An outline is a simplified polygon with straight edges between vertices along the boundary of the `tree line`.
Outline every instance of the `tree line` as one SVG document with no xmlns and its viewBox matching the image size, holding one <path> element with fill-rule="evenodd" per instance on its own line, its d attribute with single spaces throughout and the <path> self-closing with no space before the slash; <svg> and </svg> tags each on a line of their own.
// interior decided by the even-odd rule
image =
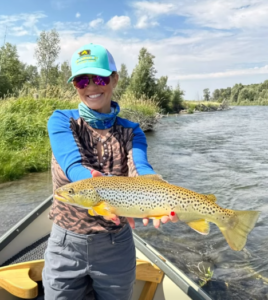
<svg viewBox="0 0 268 300">
<path fill-rule="evenodd" d="M 67 84 L 67 80 L 71 75 L 71 68 L 67 61 L 57 64 L 56 61 L 60 53 L 60 38 L 58 32 L 54 29 L 50 31 L 43 31 L 38 38 L 35 52 L 35 56 L 38 66 L 28 65 L 20 61 L 16 46 L 7 42 L 0 50 L 0 98 L 8 94 L 15 94 L 23 88 L 31 88 L 37 91 L 49 87 L 56 86 L 68 90 L 73 89 L 72 85 Z M 142 48 L 139 53 L 137 64 L 129 76 L 126 64 L 122 64 L 119 73 L 119 81 L 114 96 L 119 102 L 122 96 L 126 93 L 132 93 L 137 99 L 141 97 L 155 101 L 164 112 L 179 112 L 182 106 L 184 92 L 180 88 L 179 84 L 174 88 L 167 84 L 168 76 L 156 77 L 157 70 L 155 69 L 154 60 L 155 56 L 148 52 L 147 48 Z"/>
<path fill-rule="evenodd" d="M 268 105 L 268 79 L 262 83 L 258 84 L 243 85 L 242 83 L 236 84 L 232 87 L 228 87 L 224 89 L 215 89 L 210 96 L 210 90 L 207 88 L 203 90 L 203 96 L 204 100 L 209 101 L 213 101 L 220 102 L 227 100 L 234 104 L 242 105 L 245 104 Z"/>
<path fill-rule="evenodd" d="M 49 31 L 51 32 L 42 31 L 37 40 L 37 44 L 34 55 L 37 61 L 37 66 L 32 65 L 28 65 L 20 61 L 16 45 L 8 43 L 1 47 L 0 52 L 0 98 L 2 98 L 8 94 L 17 94 L 22 88 L 31 88 L 37 90 L 44 89 L 48 86 L 60 86 L 64 88 L 70 88 L 67 84 L 67 80 L 71 75 L 71 70 L 68 62 L 66 61 L 61 64 L 56 64 L 55 62 L 60 52 L 60 47 L 59 45 L 60 41 L 58 33 L 54 30 Z"/>
</svg>

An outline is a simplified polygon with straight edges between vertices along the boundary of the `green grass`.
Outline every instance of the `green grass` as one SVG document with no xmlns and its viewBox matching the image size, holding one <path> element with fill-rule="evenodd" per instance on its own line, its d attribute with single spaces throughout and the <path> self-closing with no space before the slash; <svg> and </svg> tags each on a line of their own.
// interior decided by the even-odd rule
<svg viewBox="0 0 268 300">
<path fill-rule="evenodd" d="M 62 98 L 56 97 L 57 89 L 49 89 L 46 94 L 51 96 L 51 98 L 40 98 L 36 100 L 26 94 L 32 94 L 32 92 L 21 92 L 19 98 L 10 97 L 0 101 L 0 113 L 1 117 L 0 128 L 0 182 L 3 182 L 18 179 L 30 172 L 38 172 L 50 169 L 51 152 L 47 129 L 47 121 L 55 109 L 76 109 L 80 101 L 74 93 L 65 94 L 61 91 L 58 95 L 62 95 Z M 153 119 L 159 110 L 157 105 L 152 100 L 144 98 L 138 99 L 129 94 L 124 97 L 120 100 L 120 104 L 122 111 L 119 115 L 136 122 L 138 117 L 140 122 L 144 122 L 142 126 L 144 126 Z"/>
<path fill-rule="evenodd" d="M 217 110 L 221 105 L 222 104 L 218 102 L 206 101 L 194 101 L 185 100 L 182 104 L 184 108 L 190 114 L 195 112 L 193 111 L 206 111 L 204 108 L 204 106 L 208 108 L 213 110 Z"/>
<path fill-rule="evenodd" d="M 119 101 L 120 106 L 122 111 L 121 115 L 124 116 L 124 110 L 129 110 L 137 112 L 147 117 L 155 117 L 156 114 L 160 112 L 160 109 L 158 105 L 154 100 L 154 99 L 147 98 L 146 96 L 142 96 L 141 98 L 136 98 L 134 94 L 130 92 L 126 91 L 128 92 L 124 93 Z"/>
<path fill-rule="evenodd" d="M 71 101 L 55 99 L 41 99 L 37 100 L 27 97 L 17 99 L 9 98 L 4 100 L 0 100 L 0 113 L 2 117 L 0 124 L 0 182 L 17 179 L 30 172 L 37 172 L 47 170 L 50 166 L 51 151 L 47 131 L 47 121 L 49 117 L 55 109 L 70 109 L 77 108 L 78 101 Z"/>
</svg>

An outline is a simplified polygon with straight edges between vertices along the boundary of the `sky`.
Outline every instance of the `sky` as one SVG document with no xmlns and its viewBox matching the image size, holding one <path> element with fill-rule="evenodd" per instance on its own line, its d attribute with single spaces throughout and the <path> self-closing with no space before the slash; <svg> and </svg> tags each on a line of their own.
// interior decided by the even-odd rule
<svg viewBox="0 0 268 300">
<path fill-rule="evenodd" d="M 215 89 L 230 87 L 237 83 L 247 84 L 260 83 L 268 79 L 268 0 L 195 0 L 135 1 L 113 0 L 92 1 L 88 0 L 49 0 L 45 1 L 27 0 L 14 0 L 1 2 L 0 11 L 0 46 L 5 41 L 17 46 L 18 53 L 20 60 L 28 64 L 37 65 L 34 55 L 37 39 L 41 31 L 55 29 L 59 32 L 61 51 L 57 62 L 70 61 L 73 53 L 81 46 L 88 43 L 102 44 L 113 54 L 118 70 L 124 62 L 130 75 L 137 62 L 140 49 L 145 46 L 149 52 L 155 56 L 156 77 L 168 76 L 168 85 L 175 87 L 178 83 L 185 94 L 185 100 L 201 100 L 203 95 L 203 89 L 209 88 L 212 93 Z"/>
</svg>

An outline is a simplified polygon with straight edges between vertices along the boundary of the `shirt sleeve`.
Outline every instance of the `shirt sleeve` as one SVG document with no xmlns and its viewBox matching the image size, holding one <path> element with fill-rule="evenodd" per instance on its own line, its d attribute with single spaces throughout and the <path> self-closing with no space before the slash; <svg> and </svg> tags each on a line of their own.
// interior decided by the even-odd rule
<svg viewBox="0 0 268 300">
<path fill-rule="evenodd" d="M 56 110 L 49 119 L 48 124 L 48 132 L 50 140 L 52 151 L 58 163 L 64 172 L 67 178 L 72 182 L 84 179 L 91 178 L 91 170 L 87 168 L 82 165 L 82 159 L 81 154 L 70 127 L 70 116 L 64 111 Z"/>
<path fill-rule="evenodd" d="M 147 157 L 147 143 L 146 138 L 144 133 L 141 129 L 138 124 L 135 128 L 134 126 L 133 134 L 131 143 L 129 146 L 128 160 L 129 172 L 129 176 L 132 177 L 142 175 L 156 174 L 152 167 L 149 163 Z"/>
</svg>

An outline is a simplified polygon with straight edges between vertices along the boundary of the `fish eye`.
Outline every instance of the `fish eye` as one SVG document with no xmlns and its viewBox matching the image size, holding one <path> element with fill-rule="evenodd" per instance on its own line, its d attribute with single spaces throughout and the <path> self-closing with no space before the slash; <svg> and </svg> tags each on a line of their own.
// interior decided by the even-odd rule
<svg viewBox="0 0 268 300">
<path fill-rule="evenodd" d="M 71 187 L 68 192 L 71 196 L 72 195 L 74 194 L 74 191 Z"/>
</svg>

